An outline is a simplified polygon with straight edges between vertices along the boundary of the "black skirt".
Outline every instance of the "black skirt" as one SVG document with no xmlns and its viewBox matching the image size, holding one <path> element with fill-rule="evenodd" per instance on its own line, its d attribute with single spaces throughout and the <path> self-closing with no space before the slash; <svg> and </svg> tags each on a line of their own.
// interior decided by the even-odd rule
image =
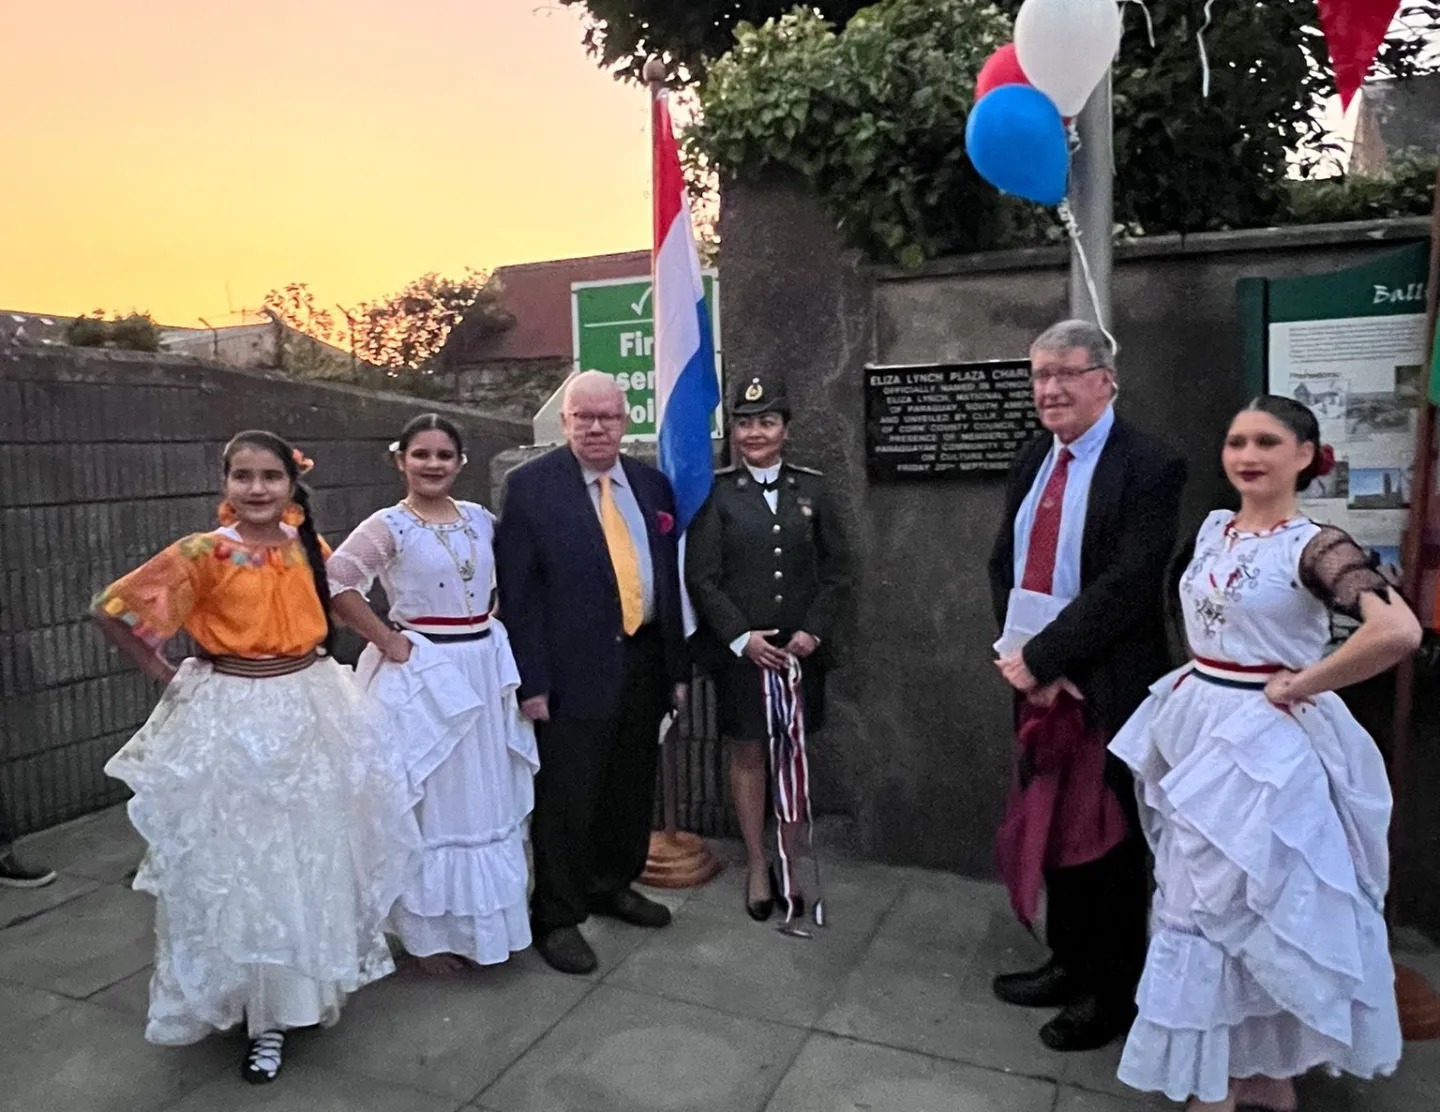
<svg viewBox="0 0 1440 1112">
<path fill-rule="evenodd" d="M 768 741 L 768 728 L 761 668 L 747 657 L 737 656 L 710 631 L 702 629 L 692 639 L 692 648 L 698 662 L 715 683 L 718 722 L 722 736 L 730 740 Z M 802 675 L 801 685 L 807 733 L 820 730 L 824 721 L 824 692 L 825 670 L 822 652 L 818 652 L 801 661 Z M 791 633 L 783 631 L 769 639 L 772 644 L 782 647 L 788 643 Z"/>
</svg>

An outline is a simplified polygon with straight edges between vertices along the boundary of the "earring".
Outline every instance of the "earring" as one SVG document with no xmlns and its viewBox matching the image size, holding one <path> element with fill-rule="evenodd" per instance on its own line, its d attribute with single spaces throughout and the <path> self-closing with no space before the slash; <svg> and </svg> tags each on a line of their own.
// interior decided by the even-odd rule
<svg viewBox="0 0 1440 1112">
<path fill-rule="evenodd" d="M 239 520 L 238 514 L 232 504 L 226 499 L 221 502 L 217 509 L 217 516 L 219 523 L 223 526 L 234 526 Z"/>
<path fill-rule="evenodd" d="M 291 502 L 283 512 L 281 520 L 283 524 L 297 528 L 305 521 L 305 512 L 297 503 Z"/>
</svg>

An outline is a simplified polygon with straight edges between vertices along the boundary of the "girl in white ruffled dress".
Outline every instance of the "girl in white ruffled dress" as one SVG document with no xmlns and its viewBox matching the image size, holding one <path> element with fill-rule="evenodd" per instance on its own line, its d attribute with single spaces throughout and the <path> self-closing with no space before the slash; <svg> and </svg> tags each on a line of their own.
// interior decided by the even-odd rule
<svg viewBox="0 0 1440 1112">
<path fill-rule="evenodd" d="M 462 435 L 450 421 L 430 413 L 409 423 L 391 451 L 408 489 L 403 502 L 371 515 L 334 553 L 328 565 L 336 615 L 370 642 L 356 669 L 360 681 L 385 711 L 384 730 L 407 768 L 423 843 L 422 853 L 390 915 L 390 927 L 428 972 L 450 972 L 463 963 L 496 964 L 530 945 L 525 844 L 538 756 L 533 729 L 518 707 L 519 675 L 504 626 L 489 614 L 493 575 L 493 516 L 479 504 L 452 500 L 450 492 L 464 462 Z M 390 626 L 375 614 L 364 596 L 378 578 L 389 603 Z"/>
<path fill-rule="evenodd" d="M 1290 399 L 1265 395 L 1235 417 L 1223 448 L 1223 468 L 1242 499 L 1240 512 L 1214 511 L 1202 526 L 1179 592 L 1193 661 L 1162 679 L 1109 747 L 1132 768 L 1156 874 L 1149 952 L 1137 999 L 1139 1012 L 1124 1049 L 1118 1076 L 1136 1089 L 1162 1092 L 1197 1112 L 1231 1112 L 1238 1107 L 1290 1112 L 1297 1107 L 1292 1079 L 1317 1066 L 1370 1079 L 1394 1071 L 1402 1050 L 1383 906 L 1388 883 L 1387 831 L 1392 803 L 1384 763 L 1371 738 L 1333 692 L 1387 670 L 1419 645 L 1419 623 L 1346 533 L 1299 516 L 1295 498 L 1329 462 L 1314 414 Z M 1361 628 L 1327 657 L 1331 609 L 1357 617 Z"/>
<path fill-rule="evenodd" d="M 133 886 L 156 896 L 156 951 L 145 1037 L 155 1043 L 182 1046 L 245 1021 L 251 1039 L 241 1073 L 248 1082 L 272 1082 L 280 1071 L 286 1029 L 335 1023 L 346 995 L 395 968 L 381 927 L 409 869 L 416 842 L 403 767 L 383 744 L 351 676 L 324 653 L 330 639 L 323 541 L 316 533 L 300 476 L 309 462 L 271 432 L 239 433 L 225 449 L 221 528 L 185 537 L 103 591 L 93 609 L 105 635 L 147 676 L 168 686 L 147 723 L 104 767 L 133 790 L 128 815 L 148 846 Z M 159 652 L 183 628 L 203 653 L 174 668 Z"/>
</svg>

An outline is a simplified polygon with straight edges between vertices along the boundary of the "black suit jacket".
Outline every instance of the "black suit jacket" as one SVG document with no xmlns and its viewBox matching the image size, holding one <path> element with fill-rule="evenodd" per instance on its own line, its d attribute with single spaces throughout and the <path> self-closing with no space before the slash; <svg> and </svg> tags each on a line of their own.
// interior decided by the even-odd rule
<svg viewBox="0 0 1440 1112">
<path fill-rule="evenodd" d="M 508 631 L 521 676 L 520 698 L 548 694 L 551 715 L 587 719 L 610 718 L 618 712 L 624 680 L 625 646 L 618 588 L 604 535 L 577 458 L 565 445 L 517 468 L 510 474 L 494 546 L 501 615 Z M 684 642 L 672 488 L 661 472 L 649 465 L 622 455 L 623 469 L 646 522 L 654 575 L 655 617 L 664 645 L 665 666 L 672 684 L 689 681 L 689 662 Z"/>
<path fill-rule="evenodd" d="M 1029 641 L 1022 652 L 1028 668 L 1042 686 L 1064 676 L 1076 684 L 1085 696 L 1088 714 L 1109 735 L 1113 735 L 1146 697 L 1149 685 L 1169 667 L 1164 600 L 1166 570 L 1176 543 L 1181 493 L 1188 473 L 1184 460 L 1162 443 L 1117 418 L 1097 463 L 1089 494 L 1081 554 L 1081 592 L 1046 629 Z M 1048 432 L 1027 445 L 1018 455 L 1008 477 L 1005 517 L 992 553 L 989 570 L 996 623 L 1003 626 L 1009 593 L 1014 585 L 1014 521 L 1054 440 Z"/>
</svg>

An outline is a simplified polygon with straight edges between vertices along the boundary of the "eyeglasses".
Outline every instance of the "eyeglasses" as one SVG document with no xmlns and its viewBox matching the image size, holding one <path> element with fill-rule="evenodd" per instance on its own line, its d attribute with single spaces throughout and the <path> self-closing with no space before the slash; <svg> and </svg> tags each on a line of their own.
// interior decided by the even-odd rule
<svg viewBox="0 0 1440 1112">
<path fill-rule="evenodd" d="M 1030 374 L 1032 385 L 1042 385 L 1052 381 L 1057 381 L 1061 386 L 1073 383 L 1086 374 L 1099 369 L 1109 370 L 1110 368 L 1103 365 L 1093 365 L 1082 369 L 1068 368 L 1061 368 L 1057 370 L 1032 370 Z"/>
<path fill-rule="evenodd" d="M 624 423 L 626 419 L 625 414 L 606 414 L 577 412 L 569 414 L 570 420 L 582 428 L 589 428 L 597 421 L 607 428 L 613 428 L 618 427 Z"/>
</svg>

